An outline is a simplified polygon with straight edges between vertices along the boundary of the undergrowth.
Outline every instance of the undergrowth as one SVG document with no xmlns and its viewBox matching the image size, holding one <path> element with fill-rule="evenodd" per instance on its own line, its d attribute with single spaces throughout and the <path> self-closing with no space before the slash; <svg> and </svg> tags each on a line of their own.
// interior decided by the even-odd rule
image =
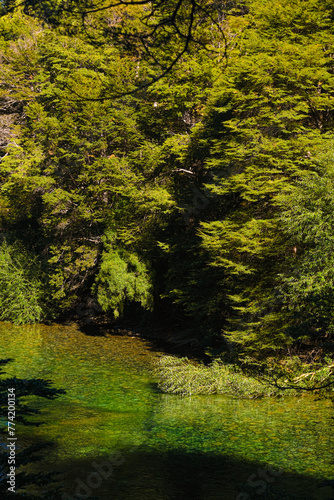
<svg viewBox="0 0 334 500">
<path fill-rule="evenodd" d="M 0 246 L 0 321 L 10 321 L 16 324 L 25 324 L 39 322 L 43 319 L 43 311 L 42 307 L 43 297 L 43 289 L 38 272 L 38 263 L 18 243 L 9 245 L 4 239 Z"/>
</svg>

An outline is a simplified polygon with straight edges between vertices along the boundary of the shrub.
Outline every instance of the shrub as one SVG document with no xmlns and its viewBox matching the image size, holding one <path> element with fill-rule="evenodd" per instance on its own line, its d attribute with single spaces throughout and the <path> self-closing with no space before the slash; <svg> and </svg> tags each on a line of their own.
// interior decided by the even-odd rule
<svg viewBox="0 0 334 500">
<path fill-rule="evenodd" d="M 275 389 L 266 384 L 245 375 L 235 367 L 223 364 L 221 361 L 215 360 L 211 365 L 195 364 L 191 362 L 186 358 L 177 358 L 170 356 L 163 356 L 159 361 L 155 369 L 155 374 L 158 380 L 158 387 L 164 392 L 172 394 L 186 395 L 215 394 L 228 395 L 243 398 L 253 398 L 275 394 Z"/>
<path fill-rule="evenodd" d="M 237 366 L 225 364 L 220 360 L 215 360 L 208 366 L 193 363 L 186 358 L 178 358 L 170 356 L 163 356 L 158 362 L 154 372 L 158 382 L 158 387 L 162 392 L 181 395 L 203 395 L 214 394 L 227 395 L 240 398 L 256 398 L 268 396 L 286 396 L 296 395 L 304 391 L 314 392 L 325 397 L 334 398 L 334 387 L 333 383 L 334 363 L 333 358 L 327 358 L 321 363 L 305 364 L 295 358 L 283 360 L 280 365 L 281 371 L 279 371 L 276 365 L 275 370 L 266 372 L 265 378 L 260 380 L 244 374 Z"/>
<path fill-rule="evenodd" d="M 10 321 L 16 324 L 32 323 L 41 321 L 43 314 L 43 310 L 41 305 L 42 297 L 42 285 L 38 275 L 38 265 L 35 260 L 22 249 L 19 244 L 9 244 L 4 240 L 0 247 L 0 320 L 5 321 Z"/>
</svg>

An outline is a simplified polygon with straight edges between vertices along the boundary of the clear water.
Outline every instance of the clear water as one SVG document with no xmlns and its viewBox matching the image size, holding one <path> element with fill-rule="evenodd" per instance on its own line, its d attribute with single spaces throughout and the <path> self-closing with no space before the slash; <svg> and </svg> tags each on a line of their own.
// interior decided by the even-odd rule
<svg viewBox="0 0 334 500">
<path fill-rule="evenodd" d="M 158 393 L 150 371 L 159 354 L 149 342 L 134 337 L 86 335 L 74 325 L 33 326 L 17 327 L 3 322 L 0 326 L 0 358 L 11 357 L 15 360 L 6 367 L 6 375 L 22 378 L 43 378 L 51 380 L 55 387 L 63 388 L 68 392 L 55 401 L 35 400 L 34 404 L 42 410 L 43 425 L 37 428 L 20 427 L 17 436 L 24 443 L 51 441 L 55 443 L 42 462 L 30 467 L 40 471 L 58 471 L 62 473 L 62 492 L 59 500 L 76 500 L 80 498 L 128 500 L 202 499 L 247 500 L 251 498 L 300 499 L 327 499 L 334 495 L 330 487 L 318 488 L 321 480 L 333 478 L 333 409 L 331 403 L 311 397 L 289 398 L 281 400 L 239 400 L 218 396 L 199 396 L 186 398 Z"/>
</svg>

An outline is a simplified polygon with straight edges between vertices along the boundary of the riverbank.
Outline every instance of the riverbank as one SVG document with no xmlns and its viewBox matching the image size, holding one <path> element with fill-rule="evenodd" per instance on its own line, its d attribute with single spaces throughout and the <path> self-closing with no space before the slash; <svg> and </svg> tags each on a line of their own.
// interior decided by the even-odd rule
<svg viewBox="0 0 334 500">
<path fill-rule="evenodd" d="M 267 371 L 265 375 L 260 373 L 245 374 L 240 367 L 232 363 L 226 363 L 217 358 L 210 357 L 206 352 L 205 346 L 201 345 L 198 339 L 190 329 L 179 332 L 166 327 L 158 327 L 154 328 L 140 327 L 123 322 L 110 322 L 104 321 L 88 323 L 84 322 L 80 324 L 80 330 L 89 335 L 107 336 L 112 335 L 135 337 L 151 342 L 154 349 L 164 353 L 156 363 L 153 375 L 159 389 L 164 393 L 186 396 L 218 394 L 244 399 L 254 399 L 268 397 L 296 396 L 304 392 L 313 392 L 318 395 L 334 398 L 333 376 L 334 372 L 334 364 L 332 359 L 327 358 L 320 363 L 302 363 L 298 356 L 284 359 Z"/>
</svg>

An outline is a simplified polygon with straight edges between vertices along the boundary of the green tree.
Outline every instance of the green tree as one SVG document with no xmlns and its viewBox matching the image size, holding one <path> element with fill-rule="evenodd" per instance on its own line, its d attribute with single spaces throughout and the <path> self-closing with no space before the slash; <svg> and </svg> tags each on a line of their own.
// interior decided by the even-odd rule
<svg viewBox="0 0 334 500">
<path fill-rule="evenodd" d="M 21 14 L 0 20 L 6 28 L 6 40 L 12 38 L 7 34 L 15 30 L 16 18 L 25 21 L 24 43 L 19 39 L 3 44 L 3 54 L 6 59 L 6 72 L 17 79 L 19 91 L 12 91 L 7 80 L 3 90 L 4 98 L 14 97 L 24 109 L 24 118 L 16 139 L 9 145 L 1 166 L 2 186 L 3 228 L 35 246 L 37 241 L 39 253 L 47 270 L 50 301 L 61 310 L 67 310 L 75 305 L 84 294 L 89 294 L 100 265 L 104 261 L 102 239 L 104 232 L 110 229 L 117 231 L 117 241 L 123 252 L 133 255 L 143 251 L 142 246 L 149 229 L 161 213 L 169 210 L 173 203 L 164 185 L 151 175 L 158 159 L 157 145 L 148 139 L 137 125 L 135 98 L 130 97 L 114 102 L 100 98 L 103 93 L 104 80 L 113 78 L 115 88 L 121 88 L 135 75 L 136 67 L 132 59 L 111 46 L 108 42 L 98 49 L 77 36 L 73 37 L 43 28 Z M 73 95 L 87 93 L 98 100 L 73 100 Z M 22 69 L 21 58 L 26 65 Z M 19 50 L 21 59 L 16 58 Z"/>
<path fill-rule="evenodd" d="M 204 122 L 193 134 L 194 144 L 198 144 L 198 154 L 206 155 L 207 186 L 216 196 L 214 213 L 203 215 L 200 225 L 202 244 L 213 267 L 222 270 L 225 274 L 221 307 L 227 308 L 223 333 L 244 355 L 261 359 L 278 350 L 284 351 L 295 341 L 290 331 L 291 317 L 283 308 L 280 295 L 275 288 L 280 280 L 279 276 L 289 259 L 289 245 L 284 234 L 279 231 L 279 209 L 276 197 L 304 173 L 316 169 L 316 158 L 320 151 L 327 148 L 332 139 L 333 116 L 333 64 L 331 48 L 333 42 L 332 5 L 326 1 L 320 6 L 315 1 L 275 2 L 267 3 L 260 0 L 255 0 L 247 3 L 250 11 L 242 16 L 228 16 L 231 42 L 227 66 L 214 86 Z M 223 288 L 215 287 L 215 294 Z"/>
<path fill-rule="evenodd" d="M 102 253 L 100 268 L 96 278 L 94 287 L 98 301 L 104 311 L 111 311 L 116 319 L 123 311 L 125 300 L 139 302 L 144 308 L 149 309 L 152 303 L 151 279 L 147 268 L 137 255 L 128 251 L 115 248 L 116 238 L 112 233 L 107 233 L 102 239 L 105 249 Z"/>
<path fill-rule="evenodd" d="M 218 47 L 225 45 L 225 37 L 223 27 L 224 11 L 238 5 L 234 0 L 226 2 L 222 5 L 206 0 L 172 0 L 152 1 L 146 0 L 95 2 L 80 0 L 50 2 L 49 0 L 38 2 L 34 0 L 25 0 L 18 5 L 15 0 L 5 0 L 1 6 L 0 14 L 11 13 L 21 9 L 29 16 L 36 17 L 54 27 L 61 27 L 68 32 L 84 33 L 95 45 L 105 44 L 104 39 L 110 37 L 113 44 L 123 47 L 136 58 L 139 64 L 145 59 L 150 62 L 150 72 L 146 79 L 135 81 L 134 89 L 145 88 L 167 75 L 191 49 L 204 47 L 208 52 L 217 49 L 217 45 L 211 42 L 218 42 Z M 112 85 L 108 85 L 109 97 L 120 95 Z M 132 93 L 133 86 L 129 85 L 124 93 Z"/>
<path fill-rule="evenodd" d="M 333 308 L 334 302 L 333 287 L 334 283 L 332 250 L 333 244 L 333 224 L 334 174 L 332 153 L 323 156 L 316 172 L 304 176 L 296 185 L 291 193 L 281 195 L 279 199 L 282 210 L 280 217 L 281 231 L 286 235 L 290 250 L 287 256 L 284 269 L 280 277 L 280 283 L 278 289 L 281 296 L 282 304 L 291 316 L 291 324 L 290 329 L 296 337 L 308 343 L 310 335 L 319 347 L 333 352 Z"/>
</svg>

